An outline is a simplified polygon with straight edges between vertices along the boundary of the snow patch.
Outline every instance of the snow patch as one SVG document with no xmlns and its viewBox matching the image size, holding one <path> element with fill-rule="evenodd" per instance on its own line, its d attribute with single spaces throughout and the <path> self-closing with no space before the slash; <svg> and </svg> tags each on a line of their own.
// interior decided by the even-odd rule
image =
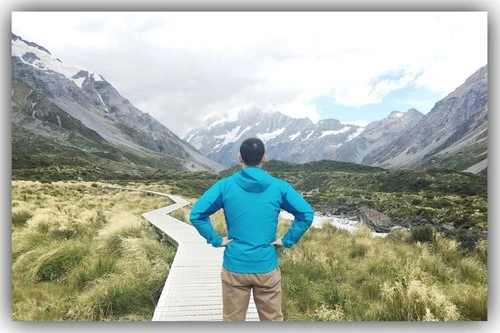
<svg viewBox="0 0 500 333">
<path fill-rule="evenodd" d="M 84 77 L 80 77 L 78 78 L 71 78 L 71 79 L 78 87 L 83 88 L 83 82 L 84 82 L 86 78 Z"/>
<path fill-rule="evenodd" d="M 339 130 L 334 130 L 322 131 L 322 133 L 319 138 L 320 138 L 331 135 L 335 135 L 339 134 L 344 133 L 351 129 L 351 127 L 347 126 L 346 126 Z"/>
<path fill-rule="evenodd" d="M 282 134 L 285 130 L 285 128 L 281 128 L 269 133 L 258 133 L 257 136 L 259 138 L 265 143 L 270 140 L 277 137 Z"/>
<path fill-rule="evenodd" d="M 94 74 L 94 77 L 101 76 L 83 67 L 79 66 L 66 65 L 46 52 L 34 47 L 28 45 L 19 39 L 13 40 L 11 44 L 12 56 L 17 56 L 25 63 L 40 70 L 56 72 L 73 81 L 80 87 L 83 82 L 81 79 L 72 79 L 73 76 L 82 70 Z M 31 63 L 27 62 L 23 59 L 23 55 L 28 52 L 34 53 L 40 60 Z"/>
<path fill-rule="evenodd" d="M 191 143 L 193 147 L 194 147 L 198 150 L 200 150 L 202 145 L 200 141 L 196 141 L 198 142 Z"/>
<path fill-rule="evenodd" d="M 293 141 L 294 140 L 301 134 L 300 130 L 299 132 L 294 134 L 290 136 L 289 135 L 289 140 Z"/>
<path fill-rule="evenodd" d="M 196 133 L 192 133 L 189 137 L 184 140 L 188 142 L 190 143 L 192 142 L 190 142 L 192 138 L 196 135 Z"/>
<path fill-rule="evenodd" d="M 102 97 L 96 89 L 96 92 L 98 96 L 106 111 L 107 112 L 109 111 L 107 107 L 102 98 Z"/>
<path fill-rule="evenodd" d="M 353 133 L 349 135 L 346 141 L 347 142 L 351 141 L 352 140 L 358 136 L 363 132 L 365 128 L 361 127 L 362 128 L 359 128 Z"/>
<path fill-rule="evenodd" d="M 319 138 L 320 138 L 331 135 L 337 134 L 336 132 L 338 131 L 329 130 L 331 131 L 322 131 L 322 133 Z"/>
<path fill-rule="evenodd" d="M 245 132 L 251 129 L 251 128 L 252 127 L 248 126 L 242 131 L 238 134 L 239 130 L 240 130 L 241 126 L 238 126 L 226 134 L 215 136 L 213 136 L 217 139 L 224 139 L 222 143 L 220 144 L 225 145 L 226 145 L 230 143 L 238 141 Z"/>
<path fill-rule="evenodd" d="M 240 133 L 236 138 L 235 141 L 238 141 L 244 133 L 252 129 L 252 127 L 250 126 L 248 126 L 241 132 Z"/>
<path fill-rule="evenodd" d="M 302 141 L 306 141 L 307 140 L 311 137 L 314 132 L 314 130 L 312 131 L 303 139 L 302 140 Z"/>
<path fill-rule="evenodd" d="M 101 75 L 97 74 L 98 75 L 93 75 L 94 79 L 95 82 L 104 81 L 105 81 L 103 77 Z"/>
</svg>

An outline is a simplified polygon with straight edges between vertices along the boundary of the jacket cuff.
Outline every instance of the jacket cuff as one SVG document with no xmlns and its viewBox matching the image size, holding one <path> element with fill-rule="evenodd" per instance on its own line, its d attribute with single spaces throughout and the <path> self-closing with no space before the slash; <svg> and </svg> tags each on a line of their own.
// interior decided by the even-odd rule
<svg viewBox="0 0 500 333">
<path fill-rule="evenodd" d="M 284 247 L 287 248 L 291 248 L 293 245 L 293 243 L 284 238 L 281 239 L 281 240 Z"/>
<path fill-rule="evenodd" d="M 223 241 L 223 238 L 222 237 L 218 237 L 218 239 L 213 242 L 212 245 L 214 247 L 220 247 Z"/>
</svg>

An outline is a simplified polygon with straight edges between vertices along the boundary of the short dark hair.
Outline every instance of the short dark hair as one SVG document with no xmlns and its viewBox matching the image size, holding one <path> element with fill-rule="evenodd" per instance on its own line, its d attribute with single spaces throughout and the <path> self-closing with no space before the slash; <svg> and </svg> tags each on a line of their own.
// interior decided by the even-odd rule
<svg viewBox="0 0 500 333">
<path fill-rule="evenodd" d="M 265 153 L 265 148 L 263 143 L 260 139 L 256 138 L 249 138 L 244 140 L 240 146 L 240 153 L 244 163 L 248 166 L 256 166 L 260 164 L 262 160 Z"/>
</svg>

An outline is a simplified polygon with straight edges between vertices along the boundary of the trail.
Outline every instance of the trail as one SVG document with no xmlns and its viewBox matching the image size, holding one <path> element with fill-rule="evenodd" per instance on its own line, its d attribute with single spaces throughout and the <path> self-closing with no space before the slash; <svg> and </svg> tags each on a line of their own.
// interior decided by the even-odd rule
<svg viewBox="0 0 500 333">
<path fill-rule="evenodd" d="M 175 256 L 152 319 L 154 321 L 222 321 L 222 289 L 220 277 L 222 266 L 223 248 L 215 248 L 210 245 L 202 238 L 194 227 L 173 217 L 168 214 L 189 204 L 186 200 L 179 196 L 146 190 L 138 190 L 150 195 L 164 196 L 173 200 L 174 204 L 141 214 L 146 219 L 163 233 L 166 237 L 177 249 Z M 246 321 L 258 321 L 258 314 L 252 296 L 251 298 Z"/>
</svg>

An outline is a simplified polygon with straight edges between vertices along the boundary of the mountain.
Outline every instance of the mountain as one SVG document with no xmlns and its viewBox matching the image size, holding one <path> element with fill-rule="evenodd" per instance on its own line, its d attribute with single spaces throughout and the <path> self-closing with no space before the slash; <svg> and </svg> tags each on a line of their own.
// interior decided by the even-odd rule
<svg viewBox="0 0 500 333">
<path fill-rule="evenodd" d="M 389 168 L 397 168 L 417 164 L 432 165 L 466 171 L 477 173 L 486 169 L 487 165 L 487 154 L 488 138 L 487 134 L 488 122 L 488 67 L 484 66 L 471 75 L 464 83 L 437 103 L 416 125 L 408 128 L 377 154 L 368 157 L 362 162 L 372 165 Z"/>
<path fill-rule="evenodd" d="M 315 124 L 307 118 L 297 119 L 289 117 L 279 112 L 265 112 L 256 108 L 232 113 L 221 119 L 208 123 L 205 127 L 190 131 L 185 139 L 208 157 L 226 166 L 235 165 L 241 143 L 246 137 L 255 136 L 260 138 L 265 142 L 267 158 L 297 163 L 302 163 L 327 159 L 333 159 L 346 162 L 361 163 L 369 155 L 379 151 L 404 129 L 411 126 L 424 115 L 413 109 L 405 113 L 399 112 L 394 112 L 386 119 L 369 124 L 366 128 L 354 125 L 341 124 L 337 119 L 324 119 Z"/>
<path fill-rule="evenodd" d="M 341 124 L 337 119 L 325 119 L 315 124 L 308 119 L 294 119 L 278 112 L 266 112 L 256 109 L 244 110 L 230 113 L 221 119 L 209 119 L 204 127 L 190 131 L 185 139 L 208 157 L 226 166 L 234 165 L 239 152 L 239 145 L 246 137 L 255 136 L 260 138 L 266 143 L 266 152 L 268 159 L 274 159 L 297 163 L 302 163 L 327 159 L 395 169 L 421 165 L 432 166 L 476 173 L 486 172 L 487 168 L 488 87 L 487 82 L 487 66 L 484 66 L 466 80 L 463 85 L 435 104 L 432 110 L 425 115 L 414 109 L 404 112 L 394 111 L 386 118 L 371 123 L 364 127 Z"/>
<path fill-rule="evenodd" d="M 22 167 L 26 164 L 35 166 L 37 161 L 47 160 L 47 154 L 57 161 L 66 165 L 70 165 L 75 162 L 103 167 L 112 165 L 115 170 L 142 169 L 157 169 L 161 168 L 194 171 L 201 170 L 220 171 L 223 167 L 202 154 L 148 114 L 138 109 L 122 96 L 118 92 L 102 75 L 78 66 L 66 65 L 43 47 L 12 34 L 12 97 L 13 167 Z M 37 148 L 28 142 L 37 142 L 44 145 Z"/>
<path fill-rule="evenodd" d="M 371 156 L 377 155 L 382 150 L 398 136 L 408 129 L 415 125 L 424 115 L 415 109 L 411 109 L 406 112 L 393 111 L 388 117 L 371 123 L 366 126 L 361 134 L 349 142 L 341 146 L 336 152 L 333 158 L 340 161 L 369 164 L 365 161 L 370 160 Z"/>
<path fill-rule="evenodd" d="M 330 158 L 340 146 L 352 140 L 362 132 L 364 128 L 353 125 L 343 125 L 338 120 L 326 119 L 315 124 L 307 118 L 295 119 L 278 112 L 265 112 L 257 108 L 253 108 L 229 114 L 222 118 L 207 124 L 203 128 L 190 131 L 184 139 L 208 157 L 226 166 L 230 166 L 236 164 L 240 143 L 248 137 L 255 136 L 263 140 L 266 146 L 266 154 L 268 159 L 273 159 L 299 163 Z"/>
</svg>

